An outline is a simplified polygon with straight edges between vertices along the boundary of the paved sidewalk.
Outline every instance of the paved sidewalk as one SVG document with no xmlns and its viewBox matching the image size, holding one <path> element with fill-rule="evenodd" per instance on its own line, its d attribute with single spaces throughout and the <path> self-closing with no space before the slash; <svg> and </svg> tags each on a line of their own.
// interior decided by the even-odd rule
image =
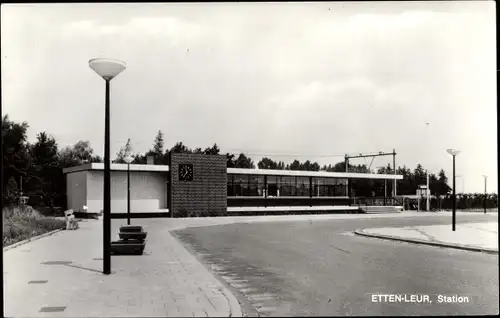
<svg viewBox="0 0 500 318">
<path fill-rule="evenodd" d="M 80 229 L 75 231 L 63 231 L 4 252 L 4 301 L 5 315 L 12 317 L 121 317 L 210 316 L 241 316 L 241 311 L 235 299 L 223 285 L 168 233 L 168 229 L 154 229 L 146 227 L 148 235 L 144 256 L 112 256 L 112 275 L 102 275 L 102 220 L 88 220 L 80 223 Z M 122 224 L 123 220 L 112 220 L 112 235 L 117 236 L 117 228 Z M 39 312 L 43 307 L 63 307 L 61 312 Z M 30 281 L 48 281 L 45 283 L 29 284 Z"/>
<path fill-rule="evenodd" d="M 141 256 L 113 256 L 111 265 L 113 273 L 109 275 L 102 275 L 102 220 L 83 220 L 77 231 L 63 231 L 4 251 L 4 299 L 5 317 L 109 317 L 226 316 L 241 317 L 241 310 L 235 298 L 223 284 L 170 234 L 170 230 L 190 227 L 237 223 L 310 220 L 380 218 L 407 217 L 423 217 L 436 214 L 448 217 L 450 213 L 403 212 L 387 214 L 290 215 L 278 216 L 223 217 L 176 219 L 132 219 L 132 224 L 143 225 L 148 233 L 145 254 Z M 126 220 L 112 220 L 112 239 L 118 239 L 117 230 Z M 44 308 L 53 312 L 42 312 Z"/>
<path fill-rule="evenodd" d="M 498 253 L 498 222 L 485 222 L 481 223 L 474 223 L 456 224 L 456 230 L 452 231 L 451 225 L 440 225 L 394 228 L 377 228 L 358 230 L 354 233 L 361 235 L 380 238 L 396 240 L 431 245 L 492 253 Z"/>
</svg>

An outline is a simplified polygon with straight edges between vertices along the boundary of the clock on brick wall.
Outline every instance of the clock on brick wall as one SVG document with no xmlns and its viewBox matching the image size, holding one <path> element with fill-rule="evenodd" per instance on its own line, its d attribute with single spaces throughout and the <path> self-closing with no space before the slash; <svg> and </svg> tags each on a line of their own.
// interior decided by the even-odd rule
<svg viewBox="0 0 500 318">
<path fill-rule="evenodd" d="M 179 176 L 179 181 L 192 181 L 193 179 L 193 165 L 191 164 L 179 164 L 179 170 L 178 168 Z"/>
</svg>

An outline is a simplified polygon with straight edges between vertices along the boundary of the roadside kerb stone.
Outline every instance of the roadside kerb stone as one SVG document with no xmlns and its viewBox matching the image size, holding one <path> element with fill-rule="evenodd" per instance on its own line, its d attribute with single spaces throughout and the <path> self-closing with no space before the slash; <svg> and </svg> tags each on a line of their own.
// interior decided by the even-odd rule
<svg viewBox="0 0 500 318">
<path fill-rule="evenodd" d="M 65 230 L 63 227 L 62 229 L 58 229 L 35 236 L 22 241 L 20 241 L 5 247 L 3 247 L 3 250 L 4 252 L 17 247 L 36 240 L 52 235 L 61 231 Z"/>
<path fill-rule="evenodd" d="M 242 312 L 241 307 L 235 296 L 226 288 L 222 288 L 221 290 L 224 295 L 224 297 L 228 300 L 230 308 L 230 317 L 241 317 L 243 316 Z"/>
<path fill-rule="evenodd" d="M 413 238 L 408 238 L 396 236 L 387 235 L 370 233 L 364 230 L 354 230 L 355 234 L 362 236 L 383 239 L 412 243 L 426 245 L 441 247 L 451 248 L 471 251 L 478 252 L 482 252 L 492 254 L 498 254 L 498 250 L 486 248 L 450 243 L 438 241 L 432 241 L 424 240 Z"/>
</svg>

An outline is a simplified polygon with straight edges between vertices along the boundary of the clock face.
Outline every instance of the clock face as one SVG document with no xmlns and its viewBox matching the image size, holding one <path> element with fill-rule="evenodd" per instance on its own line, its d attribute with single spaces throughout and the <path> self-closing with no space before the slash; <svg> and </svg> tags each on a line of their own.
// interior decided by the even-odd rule
<svg viewBox="0 0 500 318">
<path fill-rule="evenodd" d="M 193 165 L 191 164 L 180 164 L 179 167 L 179 180 L 182 181 L 192 181 L 193 179 Z"/>
</svg>

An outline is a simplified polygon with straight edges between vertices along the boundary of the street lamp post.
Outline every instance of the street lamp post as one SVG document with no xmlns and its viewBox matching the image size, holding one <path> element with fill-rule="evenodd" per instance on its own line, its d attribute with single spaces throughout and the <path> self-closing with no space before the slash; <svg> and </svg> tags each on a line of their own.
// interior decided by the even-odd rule
<svg viewBox="0 0 500 318">
<path fill-rule="evenodd" d="M 485 193 L 484 202 L 484 212 L 486 215 L 487 207 L 487 176 L 485 175 L 483 175 L 484 179 L 484 189 Z"/>
<path fill-rule="evenodd" d="M 427 198 L 426 202 L 426 206 L 428 213 L 430 210 L 430 194 L 431 194 L 430 190 L 429 173 L 427 170 L 427 181 L 426 198 Z"/>
<path fill-rule="evenodd" d="M 111 165 L 110 153 L 110 81 L 125 69 L 126 67 L 125 63 L 117 60 L 103 58 L 89 59 L 89 66 L 100 76 L 105 80 L 105 129 L 104 152 L 104 184 L 103 207 L 103 273 L 107 275 L 111 273 L 111 256 L 110 252 L 111 246 L 111 222 L 110 218 L 111 208 L 111 194 L 110 171 L 110 163 Z"/>
<path fill-rule="evenodd" d="M 133 160 L 134 159 L 130 156 L 128 156 L 124 158 L 124 159 L 127 164 L 127 225 L 130 225 L 130 164 Z"/>
<path fill-rule="evenodd" d="M 460 152 L 459 150 L 453 149 L 447 149 L 447 151 L 453 158 L 453 198 L 452 225 L 452 231 L 455 231 L 456 215 L 456 193 L 455 186 L 456 182 L 455 171 L 455 158 Z"/>
<path fill-rule="evenodd" d="M 430 193 L 429 176 L 429 172 L 430 171 L 426 170 L 426 211 L 429 212 L 430 210 L 430 199 L 429 197 Z M 426 122 L 426 140 L 429 141 L 429 127 L 430 123 L 428 122 Z"/>
</svg>

